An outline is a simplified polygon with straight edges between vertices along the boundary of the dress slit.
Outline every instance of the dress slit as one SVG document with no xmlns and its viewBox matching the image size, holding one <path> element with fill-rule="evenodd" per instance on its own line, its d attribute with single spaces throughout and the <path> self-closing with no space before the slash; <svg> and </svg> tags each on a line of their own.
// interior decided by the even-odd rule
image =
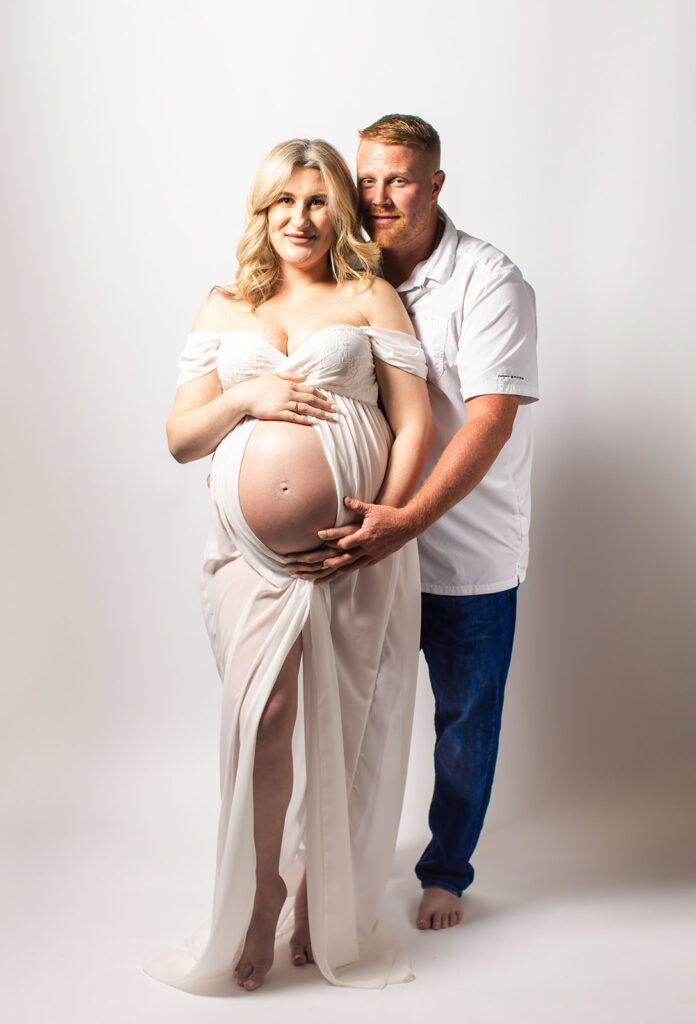
<svg viewBox="0 0 696 1024">
<path fill-rule="evenodd" d="M 303 635 L 297 713 L 292 738 L 293 786 L 282 835 L 280 871 L 291 895 L 298 876 L 297 857 L 303 855 L 307 876 L 309 921 L 314 959 L 325 978 L 334 984 L 373 989 L 412 978 L 407 951 L 398 936 L 378 918 L 394 848 L 404 787 L 415 692 L 420 614 L 417 549 L 414 541 L 379 563 L 321 585 L 291 578 L 286 571 L 284 557 L 270 550 L 253 534 L 242 513 L 238 493 L 239 470 L 256 420 L 249 418 L 236 426 L 217 447 L 211 474 L 211 526 L 206 552 L 201 593 L 205 620 L 222 683 L 220 739 L 220 812 L 212 919 L 179 950 L 168 950 L 146 962 L 145 970 L 160 980 L 195 993 L 243 995 L 232 974 L 243 948 L 253 908 L 256 866 L 253 832 L 253 774 L 259 723 L 282 666 L 299 635 Z M 344 495 L 373 501 L 384 476 L 392 436 L 368 389 L 376 386 L 368 339 L 362 330 L 344 325 L 335 337 L 325 332 L 302 351 L 302 358 L 319 366 L 315 376 L 303 367 L 308 382 L 323 388 L 340 411 L 336 423 L 316 423 L 336 488 L 338 526 L 348 520 Z M 384 343 L 393 341 L 393 358 L 399 366 L 396 345 L 415 344 L 409 336 L 382 331 Z M 285 935 L 291 918 L 289 899 L 279 919 L 278 935 Z M 333 364 L 344 385 L 335 389 L 326 375 Z M 255 349 L 260 358 L 276 359 L 272 353 Z M 244 355 L 235 338 L 235 359 Z"/>
</svg>

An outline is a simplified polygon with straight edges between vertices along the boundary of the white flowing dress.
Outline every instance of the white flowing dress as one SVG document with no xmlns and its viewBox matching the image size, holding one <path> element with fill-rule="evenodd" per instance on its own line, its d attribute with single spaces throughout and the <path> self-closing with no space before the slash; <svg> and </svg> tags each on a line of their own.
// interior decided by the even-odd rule
<svg viewBox="0 0 696 1024">
<path fill-rule="evenodd" d="M 197 993 L 233 992 L 230 980 L 242 951 L 256 893 L 252 785 L 257 727 L 277 676 L 298 635 L 302 633 L 302 666 L 297 719 L 293 739 L 294 791 L 285 821 L 279 872 L 292 891 L 298 855 L 306 864 L 312 954 L 323 975 L 334 984 L 373 988 L 412 979 L 408 956 L 400 939 L 378 916 L 392 861 L 402 803 L 412 722 L 419 642 L 420 590 L 417 550 L 414 541 L 383 561 L 320 585 L 290 577 L 282 559 L 253 534 L 242 515 L 237 488 L 244 450 L 258 420 L 248 416 L 223 439 L 215 452 L 211 475 L 212 523 L 203 567 L 202 598 L 205 618 L 223 686 L 220 747 L 221 803 L 212 922 L 189 939 L 186 949 L 165 951 L 145 964 L 145 971 L 160 980 Z M 224 389 L 256 375 L 284 371 L 308 374 L 305 383 L 322 388 L 340 411 L 335 421 L 318 420 L 315 426 L 336 483 L 336 525 L 347 522 L 344 495 L 372 501 L 382 484 L 393 435 L 379 408 L 373 356 L 425 379 L 427 366 L 419 343 L 409 335 L 385 329 L 337 324 L 320 329 L 288 357 L 252 332 L 192 332 L 179 362 L 179 385 L 216 369 Z M 292 926 L 290 897 L 280 917 L 278 935 Z"/>
</svg>

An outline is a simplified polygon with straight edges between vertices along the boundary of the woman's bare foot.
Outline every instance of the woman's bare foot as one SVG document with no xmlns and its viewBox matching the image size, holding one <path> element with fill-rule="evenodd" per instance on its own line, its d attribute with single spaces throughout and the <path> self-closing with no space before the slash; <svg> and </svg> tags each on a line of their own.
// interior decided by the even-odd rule
<svg viewBox="0 0 696 1024">
<path fill-rule="evenodd" d="M 257 888 L 252 916 L 241 957 L 235 968 L 238 984 L 248 990 L 257 989 L 261 985 L 273 962 L 276 927 L 280 913 L 287 894 L 287 888 L 279 876 L 277 881 L 270 886 Z"/>
<path fill-rule="evenodd" d="M 306 879 L 306 874 L 302 880 L 296 894 L 294 906 L 294 930 L 290 940 L 290 951 L 293 964 L 299 966 L 309 963 L 314 963 L 314 958 L 312 952 L 309 925 Z"/>
<path fill-rule="evenodd" d="M 437 930 L 455 926 L 462 921 L 463 915 L 461 899 L 448 890 L 433 886 L 424 889 L 417 916 L 417 927 L 422 930 L 430 929 Z"/>
</svg>

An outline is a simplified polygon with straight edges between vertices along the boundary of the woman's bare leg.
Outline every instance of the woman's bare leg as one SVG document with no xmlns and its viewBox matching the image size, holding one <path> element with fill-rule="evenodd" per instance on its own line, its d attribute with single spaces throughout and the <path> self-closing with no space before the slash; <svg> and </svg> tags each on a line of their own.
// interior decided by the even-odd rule
<svg viewBox="0 0 696 1024">
<path fill-rule="evenodd" d="M 306 877 L 306 871 L 296 893 L 294 908 L 294 930 L 290 942 L 290 951 L 293 964 L 300 966 L 308 963 L 314 963 L 314 958 L 312 952 L 309 925 Z"/>
<path fill-rule="evenodd" d="M 253 911 L 241 958 L 236 966 L 238 984 L 249 990 L 258 989 L 272 964 L 277 920 L 286 897 L 286 887 L 279 873 L 279 863 L 284 824 L 293 784 L 292 737 L 297 711 L 297 684 L 302 645 L 299 636 L 285 662 L 272 691 L 260 721 L 257 737 L 253 777 L 254 839 L 256 854 L 256 891 Z"/>
</svg>

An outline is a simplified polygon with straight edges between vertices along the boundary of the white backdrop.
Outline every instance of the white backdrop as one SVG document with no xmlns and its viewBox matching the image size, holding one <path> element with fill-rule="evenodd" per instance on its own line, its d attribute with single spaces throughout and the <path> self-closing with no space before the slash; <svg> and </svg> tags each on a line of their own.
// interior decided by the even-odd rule
<svg viewBox="0 0 696 1024">
<path fill-rule="evenodd" d="M 447 178 L 442 203 L 458 225 L 493 242 L 516 261 L 537 292 L 542 400 L 535 409 L 536 449 L 531 567 L 520 597 L 520 623 L 508 691 L 499 768 L 486 834 L 519 824 L 530 845 L 530 872 L 553 859 L 539 837 L 565 852 L 592 849 L 588 870 L 652 884 L 692 880 L 694 840 L 686 798 L 694 767 L 694 598 L 696 495 L 693 448 L 695 156 L 693 113 L 695 8 L 688 0 L 464 3 L 436 8 L 412 0 L 361 7 L 296 0 L 239 6 L 216 0 L 189 3 L 26 0 L 3 8 L 2 290 L 4 363 L 2 413 L 4 602 L 2 758 L 9 778 L 6 885 L 17 920 L 13 948 L 52 958 L 67 921 L 88 933 L 93 917 L 74 908 L 76 892 L 133 909 L 133 960 L 148 935 L 140 909 L 158 871 L 167 905 L 189 856 L 213 861 L 219 687 L 198 607 L 198 575 L 206 527 L 205 465 L 177 466 L 167 452 L 163 425 L 174 394 L 176 357 L 209 286 L 230 281 L 248 186 L 261 157 L 275 142 L 298 135 L 326 137 L 353 163 L 358 129 L 387 111 L 418 113 L 440 129 Z M 422 844 L 430 776 L 431 706 L 422 686 L 402 838 L 406 860 Z M 116 882 L 111 868 L 79 853 L 100 834 L 118 864 L 136 841 L 135 878 Z M 181 928 L 208 897 L 210 876 L 189 883 L 167 926 Z M 22 954 L 14 977 L 21 993 L 33 987 Z"/>
</svg>

